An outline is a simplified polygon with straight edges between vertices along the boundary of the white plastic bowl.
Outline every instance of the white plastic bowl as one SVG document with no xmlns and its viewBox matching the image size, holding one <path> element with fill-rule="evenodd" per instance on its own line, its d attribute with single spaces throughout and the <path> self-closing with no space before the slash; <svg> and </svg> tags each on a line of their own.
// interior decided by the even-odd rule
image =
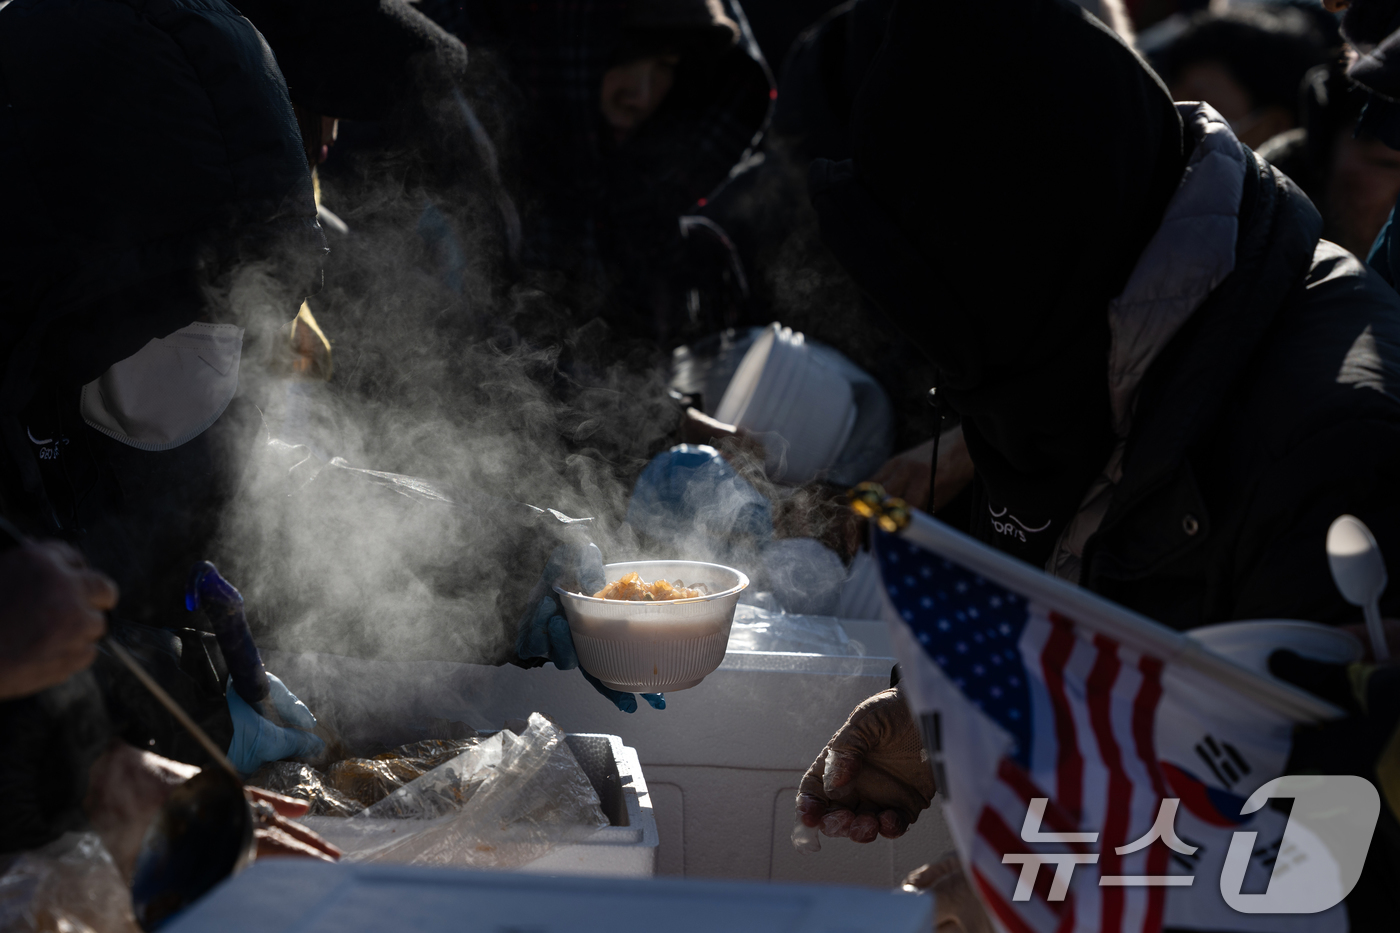
<svg viewBox="0 0 1400 933">
<path fill-rule="evenodd" d="M 614 563 L 604 567 L 608 584 L 634 571 L 649 583 L 659 579 L 683 581 L 688 586 L 704 583 L 711 595 L 689 599 L 662 601 L 603 600 L 554 587 L 560 595 L 581 666 L 611 689 L 628 692 L 674 692 L 695 686 L 718 667 L 724 658 L 738 597 L 750 582 L 739 570 L 712 563 L 673 560 Z"/>
<path fill-rule="evenodd" d="M 1268 657 L 1275 650 L 1287 648 L 1308 659 L 1333 663 L 1348 663 L 1362 659 L 1364 649 L 1359 639 L 1340 629 L 1307 621 L 1270 619 L 1229 622 L 1190 630 L 1186 634 L 1211 650 L 1261 674 L 1272 676 L 1268 668 Z"/>
<path fill-rule="evenodd" d="M 774 323 L 753 343 L 738 366 L 716 410 L 714 417 L 762 436 L 767 457 L 766 467 L 770 477 L 795 486 L 808 482 L 833 464 L 852 433 L 857 412 L 849 380 L 811 351 L 802 334 Z"/>
</svg>

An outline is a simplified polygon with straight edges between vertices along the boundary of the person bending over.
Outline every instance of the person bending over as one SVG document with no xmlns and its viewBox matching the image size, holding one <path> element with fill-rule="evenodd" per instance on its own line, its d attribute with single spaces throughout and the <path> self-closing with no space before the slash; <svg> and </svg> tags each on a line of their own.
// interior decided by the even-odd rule
<svg viewBox="0 0 1400 933">
<path fill-rule="evenodd" d="M 1001 550 L 1179 630 L 1232 619 L 1299 618 L 1340 625 L 1358 621 L 1331 581 L 1324 545 L 1328 525 L 1343 512 L 1363 518 L 1386 553 L 1400 553 L 1400 298 L 1356 257 L 1320 237 L 1322 221 L 1312 203 L 1284 176 L 1247 149 L 1222 115 L 1205 103 L 1175 103 L 1157 76 L 1113 34 L 1063 0 L 1019 0 L 1011 10 L 968 4 L 952 10 L 902 1 L 855 108 L 852 161 L 814 164 L 810 184 L 826 241 L 878 307 L 938 366 L 940 395 L 959 419 L 974 473 L 964 491 L 973 501 L 966 531 Z M 910 743 L 912 722 L 882 712 L 901 700 L 896 689 L 859 707 L 808 772 L 797 802 L 804 823 L 862 841 L 901 834 L 933 796 L 932 780 L 898 754 Z M 980 74 L 984 92 L 972 100 L 937 93 L 944 69 Z M 1363 881 L 1351 898 L 1386 913 L 1389 893 Z M 907 130 L 911 113 L 934 116 L 934 147 Z M 966 36 L 996 36 L 994 58 Z M 1382 603 L 1390 616 L 1400 607 L 1398 591 Z M 1377 845 L 1371 858 L 1390 861 L 1394 854 Z"/>
</svg>

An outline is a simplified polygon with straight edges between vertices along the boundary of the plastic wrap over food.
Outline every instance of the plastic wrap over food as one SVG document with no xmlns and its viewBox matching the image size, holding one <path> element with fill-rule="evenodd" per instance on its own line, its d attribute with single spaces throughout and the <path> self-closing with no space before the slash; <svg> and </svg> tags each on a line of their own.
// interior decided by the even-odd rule
<svg viewBox="0 0 1400 933">
<path fill-rule="evenodd" d="M 130 891 L 97 833 L 67 833 L 43 848 L 20 854 L 0 875 L 0 929 L 9 933 L 140 933 L 132 911 Z"/>
<path fill-rule="evenodd" d="M 266 764 L 248 780 L 250 785 L 307 801 L 310 805 L 309 816 L 351 816 L 364 808 L 362 803 L 346 796 L 323 781 L 321 774 L 307 765 L 290 761 L 279 761 Z"/>
<path fill-rule="evenodd" d="M 533 713 L 521 736 L 504 730 L 431 771 L 346 822 L 345 830 L 356 833 L 358 843 L 347 847 L 347 859 L 355 861 L 391 861 L 418 864 L 514 868 L 536 860 L 558 845 L 583 841 L 608 824 L 596 792 L 565 741 L 565 734 L 541 714 Z"/>
<path fill-rule="evenodd" d="M 462 739 L 426 739 L 399 746 L 388 752 L 373 756 L 375 760 L 385 760 L 400 759 L 411 763 L 424 773 L 458 756 L 467 748 L 476 742 L 476 738 Z"/>
<path fill-rule="evenodd" d="M 250 780 L 250 784 L 308 801 L 311 805 L 310 816 L 350 816 L 379 801 L 392 792 L 458 755 L 475 743 L 475 739 L 443 740 L 428 739 L 407 744 L 370 758 L 353 758 L 335 762 L 323 773 L 300 763 L 283 761 L 266 764 Z"/>
<path fill-rule="evenodd" d="M 376 820 L 430 820 L 452 815 L 461 810 L 488 779 L 497 774 L 508 744 L 521 740 L 508 730 L 500 732 L 391 793 L 364 811 L 362 818 Z"/>
<path fill-rule="evenodd" d="M 360 758 L 350 758 L 330 764 L 325 773 L 324 783 L 342 795 L 356 801 L 365 806 L 375 803 L 394 790 L 415 779 L 425 772 L 411 764 L 397 759 L 380 760 Z"/>
<path fill-rule="evenodd" d="M 736 609 L 728 644 L 728 651 L 786 652 L 816 654 L 831 656 L 858 656 L 863 652 L 859 643 L 852 641 L 838 620 L 834 617 L 795 615 L 772 611 L 755 606 L 741 604 Z"/>
</svg>

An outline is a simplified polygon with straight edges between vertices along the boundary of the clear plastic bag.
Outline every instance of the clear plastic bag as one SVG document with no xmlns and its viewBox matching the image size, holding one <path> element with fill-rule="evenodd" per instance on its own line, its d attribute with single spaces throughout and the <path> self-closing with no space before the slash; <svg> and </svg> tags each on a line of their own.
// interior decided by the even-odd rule
<svg viewBox="0 0 1400 933">
<path fill-rule="evenodd" d="M 279 761 L 266 764 L 248 781 L 250 785 L 307 801 L 310 805 L 309 816 L 352 816 L 363 808 L 362 803 L 345 795 L 325 782 L 322 774 L 307 765 L 291 761 Z"/>
<path fill-rule="evenodd" d="M 608 824 L 596 792 L 564 740 L 564 733 L 542 715 L 534 712 L 521 736 L 504 730 L 394 792 L 345 823 L 345 834 L 335 840 L 348 842 L 346 858 L 352 861 L 390 861 L 417 864 L 512 868 L 536 860 L 558 845 L 583 841 Z"/>
<path fill-rule="evenodd" d="M 463 808 L 487 780 L 496 775 L 508 746 L 521 740 L 509 730 L 500 732 L 393 792 L 363 811 L 361 818 L 376 820 L 430 820 L 453 815 Z"/>
<path fill-rule="evenodd" d="M 8 933 L 140 933 L 133 914 L 130 891 L 97 833 L 67 833 L 43 848 L 21 854 L 11 862 L 0 876 L 0 929 Z"/>
</svg>

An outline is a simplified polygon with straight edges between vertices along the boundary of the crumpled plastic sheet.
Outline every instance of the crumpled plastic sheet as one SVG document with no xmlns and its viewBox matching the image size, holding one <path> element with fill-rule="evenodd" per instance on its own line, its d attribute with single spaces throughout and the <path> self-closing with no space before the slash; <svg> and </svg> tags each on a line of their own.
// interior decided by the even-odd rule
<svg viewBox="0 0 1400 933">
<path fill-rule="evenodd" d="M 517 735 L 505 729 L 401 788 L 344 823 L 345 836 L 336 835 L 349 861 L 389 861 L 415 864 L 513 868 L 532 862 L 559 845 L 583 841 L 608 824 L 596 792 L 566 743 L 564 733 L 541 714 L 533 713 L 523 734 Z"/>
<path fill-rule="evenodd" d="M 804 653 L 831 656 L 860 656 L 865 652 L 860 643 L 851 640 L 838 620 L 834 617 L 794 615 L 750 605 L 739 604 L 736 608 L 727 650 Z"/>
<path fill-rule="evenodd" d="M 323 781 L 323 776 L 308 765 L 290 761 L 279 761 L 266 764 L 255 773 L 248 784 L 306 801 L 310 804 L 309 815 L 349 817 L 363 809 L 363 804 L 346 796 Z"/>
<path fill-rule="evenodd" d="M 445 740 L 428 739 L 407 744 L 370 758 L 353 758 L 335 762 L 323 773 L 303 764 L 286 761 L 274 762 L 263 766 L 250 780 L 249 784 L 308 801 L 311 805 L 310 816 L 351 816 L 436 767 L 454 758 L 475 743 L 475 739 Z"/>
<path fill-rule="evenodd" d="M 0 929 L 8 933 L 140 933 L 132 911 L 130 891 L 97 833 L 67 833 L 44 848 L 20 854 L 0 875 Z"/>
</svg>

